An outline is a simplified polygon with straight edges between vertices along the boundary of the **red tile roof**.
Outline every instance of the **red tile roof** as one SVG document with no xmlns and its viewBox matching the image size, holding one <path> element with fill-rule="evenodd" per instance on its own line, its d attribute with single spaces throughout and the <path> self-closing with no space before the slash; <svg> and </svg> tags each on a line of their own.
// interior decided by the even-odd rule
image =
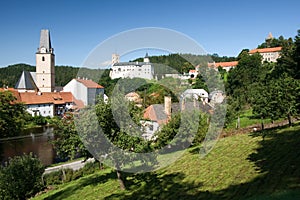
<svg viewBox="0 0 300 200">
<path fill-rule="evenodd" d="M 189 73 L 196 73 L 196 70 L 189 70 Z"/>
<path fill-rule="evenodd" d="M 88 88 L 104 88 L 104 87 L 91 80 L 77 79 L 76 80 L 84 85 Z"/>
<path fill-rule="evenodd" d="M 238 61 L 232 61 L 230 62 L 222 62 L 212 63 L 208 63 L 208 67 L 229 67 L 236 66 L 238 65 Z"/>
<path fill-rule="evenodd" d="M 45 103 L 61 104 L 69 103 L 73 102 L 73 96 L 71 92 L 46 92 L 42 93 L 30 92 L 23 92 L 19 93 L 20 97 L 20 101 L 24 103 L 25 104 L 47 104 Z"/>
<path fill-rule="evenodd" d="M 268 48 L 258 49 L 254 49 L 249 51 L 249 54 L 260 53 L 276 52 L 278 52 L 282 50 L 282 47 L 274 47 L 272 48 Z"/>
</svg>

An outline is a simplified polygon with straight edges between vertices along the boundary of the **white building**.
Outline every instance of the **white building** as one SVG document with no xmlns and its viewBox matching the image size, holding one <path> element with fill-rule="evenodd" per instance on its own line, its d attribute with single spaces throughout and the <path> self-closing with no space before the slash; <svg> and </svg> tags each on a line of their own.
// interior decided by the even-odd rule
<svg viewBox="0 0 300 200">
<path fill-rule="evenodd" d="M 149 79 L 153 79 L 154 75 L 154 68 L 149 59 L 148 55 L 147 53 L 144 59 L 144 62 L 119 62 L 119 57 L 117 54 L 113 54 L 112 57 L 112 64 L 110 74 L 111 79 L 122 78 L 138 78 Z"/>
<path fill-rule="evenodd" d="M 76 99 L 80 100 L 84 103 L 85 107 L 87 105 L 94 105 L 97 97 L 101 95 L 103 99 L 104 91 L 104 87 L 91 80 L 89 80 L 86 78 L 81 78 L 83 79 L 77 78 L 79 79 L 72 79 L 63 89 L 64 92 L 71 92 Z"/>
<path fill-rule="evenodd" d="M 41 116 L 45 117 L 49 116 L 51 117 L 56 116 L 60 116 L 71 109 L 75 105 L 75 101 L 73 95 L 69 92 L 43 92 L 45 93 L 39 92 L 22 92 L 18 93 L 19 96 L 18 101 L 23 102 L 26 107 L 27 112 L 28 112 L 33 116 Z"/>
<path fill-rule="evenodd" d="M 201 100 L 203 102 L 208 103 L 208 96 L 209 98 L 208 92 L 203 89 L 188 89 L 186 90 L 182 93 L 181 98 L 188 98 L 192 99 Z"/>
<path fill-rule="evenodd" d="M 269 62 L 277 62 L 277 60 L 280 56 L 280 53 L 282 49 L 282 47 L 272 47 L 274 48 L 270 48 L 254 49 L 249 51 L 249 54 L 252 55 L 256 53 L 258 53 L 263 57 L 262 62 L 266 61 Z"/>
</svg>

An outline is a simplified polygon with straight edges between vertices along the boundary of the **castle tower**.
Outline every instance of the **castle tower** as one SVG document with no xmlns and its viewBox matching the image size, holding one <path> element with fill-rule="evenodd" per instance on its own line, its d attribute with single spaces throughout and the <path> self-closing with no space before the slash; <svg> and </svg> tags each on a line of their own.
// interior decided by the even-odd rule
<svg viewBox="0 0 300 200">
<path fill-rule="evenodd" d="M 144 62 L 149 63 L 150 61 L 148 54 L 147 52 L 143 60 Z"/>
<path fill-rule="evenodd" d="M 40 44 L 38 50 L 36 54 L 36 82 L 40 92 L 53 92 L 55 88 L 55 57 L 53 48 L 51 46 L 50 34 L 49 30 L 48 30 L 42 29 L 44 30 L 41 30 L 40 40 Z"/>
<path fill-rule="evenodd" d="M 117 63 L 119 63 L 120 59 L 120 56 L 117 54 L 112 54 L 112 65 L 113 65 Z"/>
</svg>

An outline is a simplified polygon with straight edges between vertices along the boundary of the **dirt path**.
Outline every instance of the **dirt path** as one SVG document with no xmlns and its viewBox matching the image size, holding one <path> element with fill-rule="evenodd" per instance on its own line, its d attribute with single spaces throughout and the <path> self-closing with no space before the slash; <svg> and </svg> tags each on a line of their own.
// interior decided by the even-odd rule
<svg viewBox="0 0 300 200">
<path fill-rule="evenodd" d="M 227 130 L 223 130 L 223 131 L 220 137 L 222 137 L 221 138 L 230 136 L 239 134 L 243 134 L 256 131 L 260 131 L 261 129 L 261 124 L 255 124 L 247 127 L 236 129 Z M 281 121 L 272 123 L 268 123 L 264 124 L 265 129 L 268 129 L 288 125 L 288 120 L 285 120 Z M 293 123 L 297 122 L 298 121 L 297 119 L 293 119 L 292 122 Z"/>
</svg>

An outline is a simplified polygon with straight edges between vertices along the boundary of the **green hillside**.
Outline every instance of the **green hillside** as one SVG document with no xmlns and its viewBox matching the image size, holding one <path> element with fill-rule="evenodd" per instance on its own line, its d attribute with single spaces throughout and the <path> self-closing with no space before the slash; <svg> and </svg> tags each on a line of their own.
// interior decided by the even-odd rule
<svg viewBox="0 0 300 200">
<path fill-rule="evenodd" d="M 290 128 L 285 128 L 273 130 L 269 130 L 264 140 L 259 134 L 253 133 L 234 136 L 220 139 L 213 150 L 204 158 L 200 160 L 197 147 L 191 148 L 187 150 L 183 157 L 167 168 L 152 173 L 136 174 L 125 174 L 127 191 L 121 191 L 114 171 L 110 169 L 106 169 L 66 184 L 59 186 L 55 189 L 37 197 L 34 199 L 149 199 L 238 199 L 300 199 L 300 125 Z"/>
<path fill-rule="evenodd" d="M 74 78 L 81 77 L 85 77 L 93 80 L 97 82 L 99 82 L 99 80 L 104 71 L 105 70 L 95 69 L 81 68 L 69 66 L 55 66 L 55 80 L 56 86 L 65 86 L 68 82 Z M 10 65 L 6 67 L 0 68 L 0 87 L 6 86 L 13 87 L 14 87 L 20 77 L 22 73 L 22 71 L 28 71 L 35 72 L 35 66 L 33 66 L 26 64 L 21 63 L 19 64 Z"/>
</svg>

